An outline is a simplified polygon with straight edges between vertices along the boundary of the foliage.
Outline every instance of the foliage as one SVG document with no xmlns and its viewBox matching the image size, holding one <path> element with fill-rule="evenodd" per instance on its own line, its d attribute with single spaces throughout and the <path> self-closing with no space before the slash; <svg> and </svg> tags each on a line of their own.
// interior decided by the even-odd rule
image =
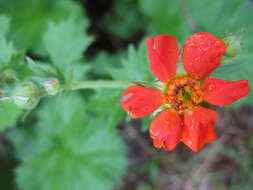
<svg viewBox="0 0 253 190">
<path fill-rule="evenodd" d="M 50 23 L 49 22 L 49 26 L 46 32 L 45 32 L 43 40 L 46 48 L 47 53 L 52 61 L 58 68 L 62 69 L 66 68 L 71 65 L 77 64 L 82 59 L 82 54 L 87 48 L 91 42 L 91 37 L 87 35 L 84 35 L 84 31 L 86 31 L 88 26 L 88 22 L 86 20 L 75 23 L 75 19 L 69 19 L 58 24 Z"/>
<path fill-rule="evenodd" d="M 163 34 L 170 34 L 176 36 L 176 38 L 182 40 L 185 36 L 189 36 L 191 32 L 189 27 L 188 29 L 187 25 L 187 21 L 184 18 L 183 12 L 180 6 L 180 1 L 172 0 L 174 1 L 155 0 L 157 1 L 149 0 L 138 0 L 139 6 L 139 7 L 142 12 L 146 17 L 146 22 L 147 31 L 150 35 Z"/>
<path fill-rule="evenodd" d="M 54 21 L 58 22 L 72 16 L 80 20 L 83 11 L 80 6 L 73 1 L 67 0 L 24 0 L 20 1 L 10 0 L 9 1 L 1 0 L 0 3 L 0 12 L 10 16 L 12 23 L 10 28 L 10 32 L 9 36 L 11 40 L 13 40 L 18 47 L 28 49 L 32 48 L 38 52 L 44 52 L 41 48 L 42 33 L 46 30 L 49 21 Z"/>
<path fill-rule="evenodd" d="M 104 51 L 100 51 L 94 58 L 89 61 L 89 65 L 90 63 L 94 69 L 91 72 L 92 75 L 98 76 L 102 78 L 111 78 L 110 73 L 108 73 L 108 70 L 115 67 L 117 68 L 122 66 L 121 65 L 122 58 L 125 58 L 126 51 L 120 52 L 119 52 L 116 54 L 112 55 Z"/>
<path fill-rule="evenodd" d="M 15 105 L 12 101 L 3 101 L 5 102 L 0 102 L 0 131 L 2 131 L 8 127 L 15 125 L 16 121 L 21 114 L 22 112 L 22 110 Z"/>
<path fill-rule="evenodd" d="M 1 15 L 0 18 L 0 24 L 2 31 L 1 29 L 0 36 L 0 47 L 1 51 L 0 58 L 0 66 L 3 67 L 11 63 L 11 60 L 13 56 L 16 52 L 15 48 L 14 48 L 12 43 L 9 43 L 6 39 L 6 34 L 9 30 L 9 18 L 4 15 Z"/>
<path fill-rule="evenodd" d="M 100 26 L 101 27 L 105 28 L 105 30 L 122 39 L 128 39 L 133 36 L 140 32 L 141 32 L 144 22 L 144 19 L 139 10 L 137 5 L 137 1 L 133 0 L 123 0 L 121 1 L 115 1 L 114 5 L 113 6 L 112 11 L 108 12 L 108 14 L 104 16 L 104 20 L 101 21 Z"/>
<path fill-rule="evenodd" d="M 122 109 L 119 102 L 120 95 L 122 90 L 111 90 L 105 89 L 107 90 L 96 90 L 96 94 L 93 95 L 90 100 L 88 104 L 88 110 L 94 113 L 99 120 L 104 121 L 105 125 L 106 126 L 112 129 L 116 127 L 118 123 L 120 123 L 124 117 L 125 113 Z"/>
<path fill-rule="evenodd" d="M 6 41 L 5 36 L 8 31 L 9 25 L 9 21 L 8 17 L 4 16 L 0 16 L 0 25 L 2 29 L 0 33 L 0 49 L 2 50 L 0 56 L 0 70 L 2 71 L 11 64 L 12 60 L 16 53 L 16 51 L 12 44 Z M 1 116 L 0 125 L 0 131 L 2 131 L 8 127 L 9 127 L 13 126 L 16 122 L 16 121 L 21 114 L 21 109 L 16 107 L 13 102 L 9 101 L 3 101 L 5 102 L 0 102 L 0 118 Z"/>
<path fill-rule="evenodd" d="M 122 60 L 122 67 L 116 68 L 111 68 L 110 67 L 109 72 L 113 79 L 118 80 L 129 80 L 134 81 L 141 80 L 148 80 L 148 81 L 153 79 L 153 76 L 150 71 L 149 66 L 146 46 L 144 41 L 139 45 L 141 46 L 137 49 L 131 45 L 128 47 L 127 54 L 127 58 Z"/>
<path fill-rule="evenodd" d="M 63 98 L 59 97 L 48 100 L 50 102 L 39 109 L 37 113 L 39 120 L 37 124 L 27 131 L 21 129 L 21 133 L 17 131 L 11 135 L 23 164 L 17 170 L 17 183 L 21 189 L 29 190 L 36 189 L 41 190 L 56 189 L 67 190 L 74 189 L 78 190 L 84 189 L 111 189 L 112 185 L 118 182 L 124 173 L 126 165 L 125 152 L 125 147 L 121 140 L 116 136 L 115 131 L 108 131 L 107 125 L 101 120 L 97 120 L 92 116 L 86 113 L 85 109 L 84 102 L 79 96 L 67 96 Z"/>
</svg>

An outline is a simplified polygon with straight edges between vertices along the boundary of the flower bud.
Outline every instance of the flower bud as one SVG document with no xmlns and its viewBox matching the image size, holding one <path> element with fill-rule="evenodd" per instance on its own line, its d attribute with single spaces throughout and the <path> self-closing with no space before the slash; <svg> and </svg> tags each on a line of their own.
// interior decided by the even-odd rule
<svg viewBox="0 0 253 190">
<path fill-rule="evenodd" d="M 2 74 L 3 80 L 11 80 L 16 78 L 16 72 L 13 70 L 8 68 L 4 70 Z"/>
<path fill-rule="evenodd" d="M 226 51 L 225 55 L 231 57 L 233 57 L 239 54 L 237 53 L 240 53 L 242 48 L 242 43 L 241 34 L 226 34 L 223 38 L 223 40 L 226 45 Z"/>
<path fill-rule="evenodd" d="M 38 102 L 39 104 L 40 96 L 40 92 L 38 88 L 34 83 L 30 82 L 24 82 L 19 85 L 13 90 L 11 98 L 12 98 L 16 105 L 24 109 L 32 109 L 37 106 Z"/>
<path fill-rule="evenodd" d="M 60 84 L 58 79 L 54 78 L 49 78 L 49 79 L 43 82 L 42 85 L 45 89 L 46 91 L 49 95 L 54 95 L 58 93 L 56 92 L 58 92 L 60 88 Z"/>
</svg>

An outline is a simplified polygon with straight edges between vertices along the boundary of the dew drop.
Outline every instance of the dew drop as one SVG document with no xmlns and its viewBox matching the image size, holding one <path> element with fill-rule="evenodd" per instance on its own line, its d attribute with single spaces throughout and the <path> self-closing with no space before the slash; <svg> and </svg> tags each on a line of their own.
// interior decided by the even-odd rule
<svg viewBox="0 0 253 190">
<path fill-rule="evenodd" d="M 215 47 L 219 47 L 221 44 L 221 42 L 220 41 L 216 41 L 215 43 Z"/>
<path fill-rule="evenodd" d="M 237 90 L 233 90 L 232 93 L 232 95 L 236 96 L 240 94 L 241 92 Z"/>
<path fill-rule="evenodd" d="M 189 43 L 188 42 L 187 47 L 192 47 L 196 45 L 193 43 Z"/>
<path fill-rule="evenodd" d="M 122 102 L 126 101 L 133 96 L 133 93 L 129 93 L 124 96 L 120 98 L 120 102 Z"/>
<path fill-rule="evenodd" d="M 154 43 L 152 47 L 154 51 L 155 49 L 156 51 L 156 45 Z"/>
<path fill-rule="evenodd" d="M 211 48 L 208 46 L 206 47 L 205 48 L 204 46 L 203 51 L 207 51 Z"/>
<path fill-rule="evenodd" d="M 191 67 L 193 64 L 193 62 L 189 62 L 188 65 Z"/>
<path fill-rule="evenodd" d="M 213 91 L 216 87 L 215 84 L 211 83 L 210 85 L 209 83 L 208 89 L 209 91 Z"/>
<path fill-rule="evenodd" d="M 198 57 L 194 59 L 194 61 L 199 63 L 200 61 L 200 57 Z"/>
</svg>

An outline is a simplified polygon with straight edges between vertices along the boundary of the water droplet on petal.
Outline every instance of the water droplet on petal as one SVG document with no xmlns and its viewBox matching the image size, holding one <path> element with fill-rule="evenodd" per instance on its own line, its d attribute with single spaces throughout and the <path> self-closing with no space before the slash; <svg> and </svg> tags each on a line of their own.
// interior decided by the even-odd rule
<svg viewBox="0 0 253 190">
<path fill-rule="evenodd" d="M 133 96 L 133 93 L 129 93 L 124 96 L 120 98 L 120 102 L 122 102 L 126 101 Z"/>
<path fill-rule="evenodd" d="M 208 89 L 209 91 L 213 91 L 216 87 L 215 84 L 211 83 L 210 85 L 209 83 Z"/>
<path fill-rule="evenodd" d="M 192 42 L 193 43 L 189 43 L 188 42 L 187 47 L 192 47 L 196 45 Z"/>
<path fill-rule="evenodd" d="M 196 57 L 194 60 L 194 61 L 199 63 L 200 61 L 200 57 Z"/>
<path fill-rule="evenodd" d="M 221 45 L 221 41 L 218 40 L 216 41 L 214 46 L 217 47 L 219 47 Z"/>
<path fill-rule="evenodd" d="M 189 62 L 188 65 L 191 67 L 193 64 L 193 62 Z"/>
<path fill-rule="evenodd" d="M 208 46 L 206 47 L 205 48 L 204 46 L 203 51 L 207 51 L 211 48 Z"/>
</svg>

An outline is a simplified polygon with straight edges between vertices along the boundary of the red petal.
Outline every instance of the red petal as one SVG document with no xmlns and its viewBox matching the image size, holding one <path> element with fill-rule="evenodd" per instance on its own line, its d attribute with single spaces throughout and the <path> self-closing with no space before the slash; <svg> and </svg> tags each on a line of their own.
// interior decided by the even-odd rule
<svg viewBox="0 0 253 190">
<path fill-rule="evenodd" d="M 139 118 L 147 115 L 151 113 L 157 109 L 158 107 L 162 105 L 163 101 L 163 96 L 161 92 L 161 91 L 155 89 L 143 87 L 141 86 L 135 85 L 127 88 L 123 94 L 121 96 L 120 102 L 125 111 L 129 113 L 132 118 Z"/>
<path fill-rule="evenodd" d="M 146 42 L 147 42 L 148 53 L 149 59 L 151 63 L 150 66 L 153 73 L 160 81 L 165 82 L 166 82 L 172 79 L 176 73 L 179 55 L 179 48 L 176 40 L 173 36 L 169 35 L 159 35 L 154 38 L 155 39 L 148 38 Z"/>
<path fill-rule="evenodd" d="M 219 118 L 218 114 L 214 111 L 203 107 L 198 107 L 186 114 L 185 113 L 184 122 L 184 128 L 182 134 L 182 141 L 190 148 L 194 151 L 196 152 L 200 151 L 203 146 L 207 143 L 214 141 L 216 138 L 216 134 L 214 126 L 216 122 Z"/>
<path fill-rule="evenodd" d="M 219 79 L 211 77 L 208 77 L 204 82 L 202 85 L 202 88 L 204 92 L 204 99 L 208 102 L 215 105 L 223 106 L 231 104 L 241 98 L 245 96 L 249 93 L 250 89 L 247 80 L 243 80 L 232 82 L 234 81 L 226 81 Z"/>
<path fill-rule="evenodd" d="M 153 143 L 155 147 L 159 148 L 163 147 L 164 149 L 169 151 L 174 149 L 178 143 L 179 143 L 181 138 L 182 120 L 178 112 L 176 112 L 172 110 L 165 110 L 153 120 L 149 131 L 150 133 L 151 138 L 153 139 Z"/>
<path fill-rule="evenodd" d="M 191 36 L 185 43 L 183 49 L 182 60 L 185 68 L 188 73 L 198 79 L 201 79 L 209 74 L 218 67 L 226 50 L 226 47 L 224 42 L 211 34 L 206 32 L 199 32 L 201 33 L 196 33 Z"/>
</svg>

